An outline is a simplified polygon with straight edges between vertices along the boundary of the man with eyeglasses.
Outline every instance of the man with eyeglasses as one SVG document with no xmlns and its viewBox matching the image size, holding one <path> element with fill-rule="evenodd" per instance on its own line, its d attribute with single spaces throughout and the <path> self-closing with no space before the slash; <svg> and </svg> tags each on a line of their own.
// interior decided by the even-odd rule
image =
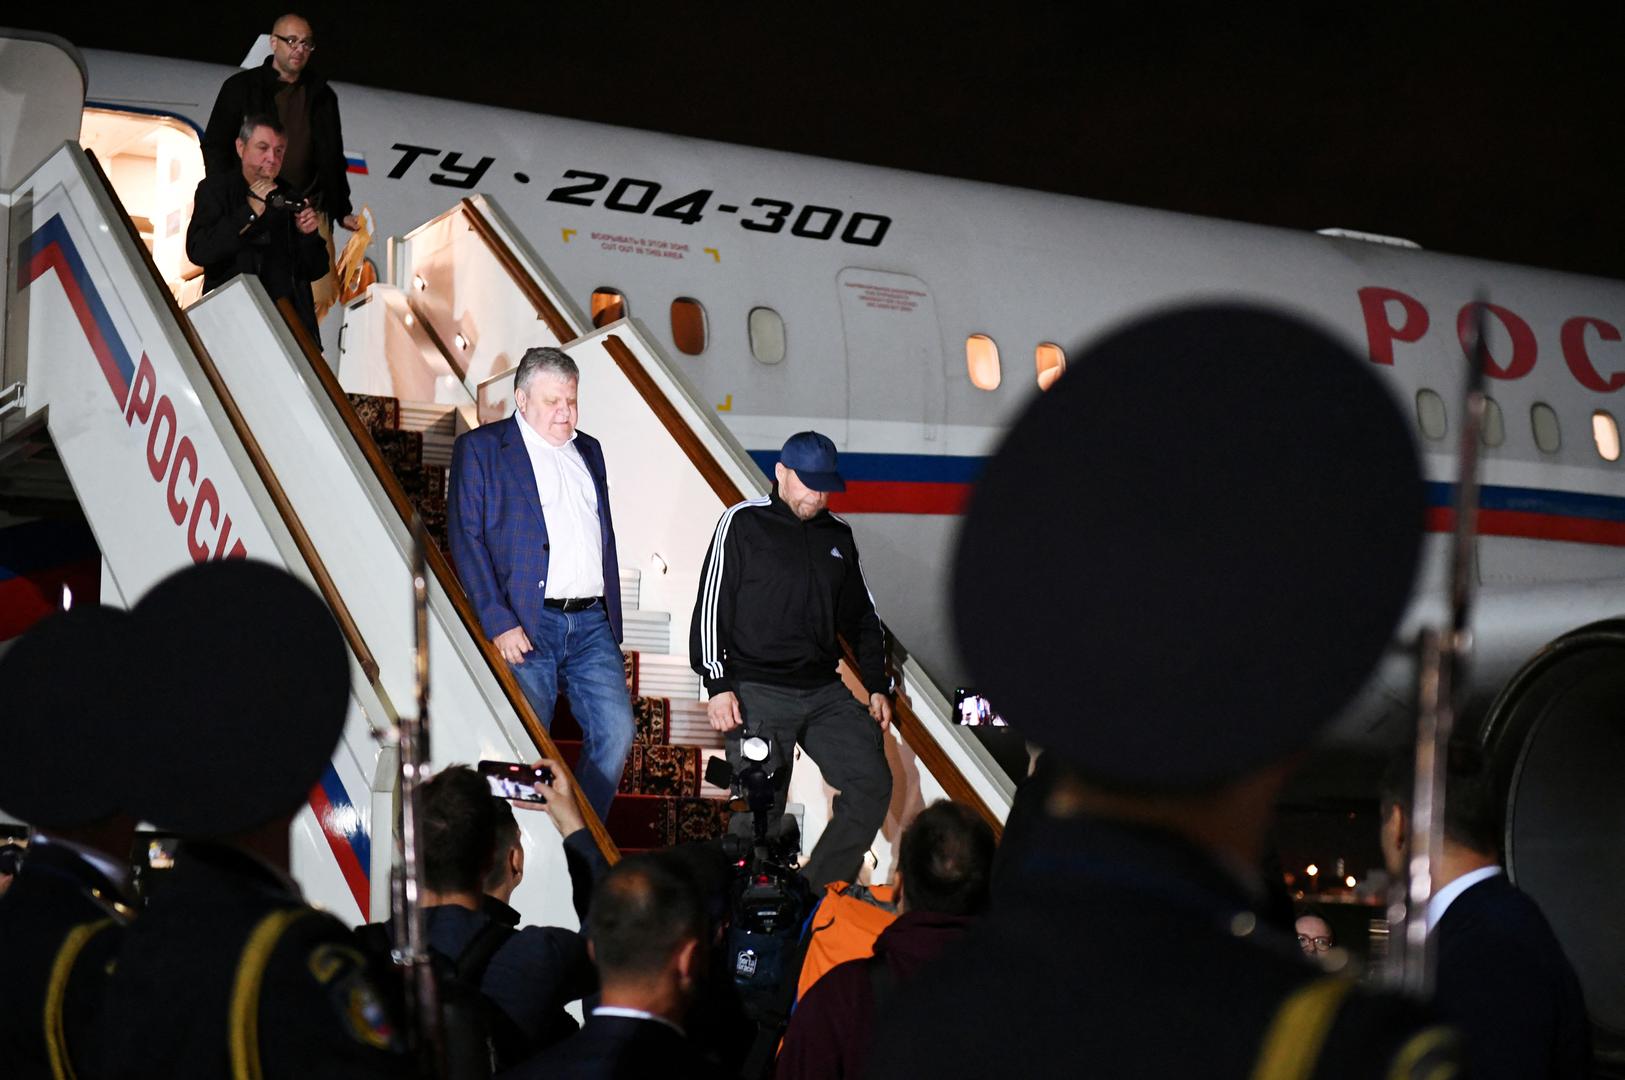
<svg viewBox="0 0 1625 1080">
<path fill-rule="evenodd" d="M 1327 953 L 1333 948 L 1335 941 L 1330 925 L 1324 917 L 1314 910 L 1305 909 L 1295 919 L 1296 938 L 1299 946 L 1307 956 L 1313 959 L 1322 954 Z"/>
<path fill-rule="evenodd" d="M 280 178 L 285 186 L 306 197 L 318 212 L 318 228 L 326 244 L 330 268 L 333 255 L 331 221 L 353 232 L 361 224 L 352 209 L 337 96 L 323 77 L 308 68 L 317 44 L 310 24 L 298 14 L 285 14 L 275 21 L 270 36 L 272 54 L 260 67 L 247 69 L 228 78 L 219 91 L 201 144 L 208 174 L 235 172 L 239 163 L 235 142 L 241 125 L 247 116 L 267 115 L 276 117 L 286 132 L 287 142 Z M 332 274 L 315 283 L 315 309 L 322 312 L 331 302 Z"/>
</svg>

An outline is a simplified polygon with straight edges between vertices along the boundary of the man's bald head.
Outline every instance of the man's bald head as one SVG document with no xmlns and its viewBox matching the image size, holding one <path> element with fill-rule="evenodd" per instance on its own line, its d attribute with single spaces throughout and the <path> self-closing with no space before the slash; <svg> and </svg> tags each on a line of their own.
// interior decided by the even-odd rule
<svg viewBox="0 0 1625 1080">
<path fill-rule="evenodd" d="M 270 35 L 274 66 L 281 80 L 290 82 L 295 81 L 308 63 L 315 47 L 312 27 L 306 19 L 295 13 L 281 15 L 274 23 Z"/>
</svg>

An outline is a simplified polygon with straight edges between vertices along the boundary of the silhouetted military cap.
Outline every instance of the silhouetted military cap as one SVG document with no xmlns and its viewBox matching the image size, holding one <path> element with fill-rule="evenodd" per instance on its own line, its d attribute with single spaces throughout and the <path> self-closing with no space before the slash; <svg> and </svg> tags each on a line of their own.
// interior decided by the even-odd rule
<svg viewBox="0 0 1625 1080">
<path fill-rule="evenodd" d="M 190 566 L 158 583 L 133 609 L 158 707 L 152 724 L 156 778 L 141 814 L 156 826 L 184 834 L 221 836 L 241 832 L 299 808 L 325 770 L 341 734 L 349 698 L 349 672 L 345 644 L 330 611 L 313 590 L 283 570 L 264 563 L 232 560 Z"/>
<path fill-rule="evenodd" d="M 131 619 L 127 613 L 111 608 L 82 606 L 46 617 L 16 641 L 0 660 L 0 809 L 37 828 L 67 828 L 101 821 L 127 809 L 129 786 L 140 778 L 122 767 L 129 759 L 128 744 L 140 695 L 131 678 Z"/>
<path fill-rule="evenodd" d="M 954 620 L 962 654 L 982 691 L 1010 723 L 1099 783 L 1134 790 L 1189 790 L 1231 779 L 1306 746 L 1370 676 L 1406 606 L 1418 562 L 1424 509 L 1417 453 L 1405 417 L 1368 364 L 1324 333 L 1295 318 L 1249 306 L 1201 306 L 1176 309 L 1130 324 L 1074 356 L 1065 375 L 1020 416 L 974 492 L 956 557 Z"/>
</svg>

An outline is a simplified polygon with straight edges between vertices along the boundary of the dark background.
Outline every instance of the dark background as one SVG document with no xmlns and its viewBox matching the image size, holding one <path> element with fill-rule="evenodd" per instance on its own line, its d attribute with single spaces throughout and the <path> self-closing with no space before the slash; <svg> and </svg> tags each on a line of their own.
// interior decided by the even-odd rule
<svg viewBox="0 0 1625 1080">
<path fill-rule="evenodd" d="M 1388 12 L 1331 6 L 1271 16 L 1250 5 L 1219 13 L 1143 4 L 1020 5 L 995 0 L 973 9 L 871 4 L 827 12 L 809 4 L 780 15 L 723 5 L 306 4 L 319 44 L 314 63 L 335 79 L 597 121 L 1300 229 L 1337 226 L 1405 237 L 1431 249 L 1625 279 L 1625 4 L 1492 13 L 1454 5 L 1416 5 Z M 279 11 L 245 5 L 174 8 L 167 18 L 135 5 L 98 19 L 72 4 L 40 5 L 6 16 L 82 45 L 235 64 Z"/>
</svg>

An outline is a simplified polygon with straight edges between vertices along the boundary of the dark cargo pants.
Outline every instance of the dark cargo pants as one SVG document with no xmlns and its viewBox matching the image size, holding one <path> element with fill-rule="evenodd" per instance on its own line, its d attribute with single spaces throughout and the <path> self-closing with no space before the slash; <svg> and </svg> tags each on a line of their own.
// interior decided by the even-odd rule
<svg viewBox="0 0 1625 1080">
<path fill-rule="evenodd" d="M 803 871 L 815 892 L 832 880 L 853 880 L 886 815 L 890 800 L 892 779 L 880 727 L 842 682 L 834 681 L 821 688 L 804 689 L 741 681 L 734 687 L 745 724 L 726 736 L 727 759 L 737 772 L 741 768 L 740 741 L 742 734 L 765 735 L 773 740 L 774 800 L 770 821 L 778 823 L 784 813 L 794 757 L 793 748 L 798 742 L 818 766 L 828 784 L 838 790 L 828 824 Z M 733 831 L 750 830 L 750 814 L 737 815 Z"/>
</svg>

